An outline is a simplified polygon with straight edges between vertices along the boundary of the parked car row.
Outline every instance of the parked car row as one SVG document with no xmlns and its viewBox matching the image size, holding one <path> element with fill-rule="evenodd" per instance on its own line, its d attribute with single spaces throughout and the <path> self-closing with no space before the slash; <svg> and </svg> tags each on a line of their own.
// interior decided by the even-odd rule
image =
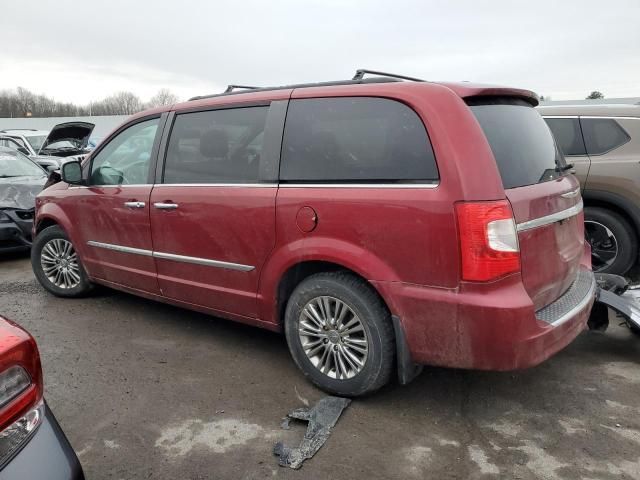
<svg viewBox="0 0 640 480">
<path fill-rule="evenodd" d="M 54 126 L 50 132 L 28 129 L 0 130 L 0 146 L 14 149 L 27 156 L 41 166 L 49 171 L 57 170 L 65 159 L 75 159 L 80 160 L 95 147 L 95 143 L 91 144 L 90 139 L 95 124 L 85 122 L 66 122 Z"/>
</svg>

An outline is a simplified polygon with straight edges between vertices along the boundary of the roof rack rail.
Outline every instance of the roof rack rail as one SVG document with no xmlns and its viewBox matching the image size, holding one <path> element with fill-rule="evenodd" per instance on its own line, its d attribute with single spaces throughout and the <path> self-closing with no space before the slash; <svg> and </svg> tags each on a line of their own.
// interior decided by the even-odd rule
<svg viewBox="0 0 640 480">
<path fill-rule="evenodd" d="M 358 69 L 352 79 L 353 80 L 363 80 L 365 74 L 369 74 L 373 75 L 386 77 L 407 80 L 409 81 L 424 82 L 425 80 L 413 77 L 378 71 L 366 69 Z"/>
<path fill-rule="evenodd" d="M 223 93 L 197 96 L 189 98 L 189 101 L 201 100 L 221 96 L 241 94 L 246 92 L 234 90 L 249 90 L 255 92 L 271 91 L 275 90 L 305 88 L 318 87 L 347 85 L 377 83 L 385 83 L 398 82 L 405 80 L 419 82 L 425 82 L 426 80 L 406 76 L 387 73 L 364 69 L 358 69 L 353 79 L 312 83 L 297 84 L 267 87 L 258 87 L 238 85 L 229 85 Z M 375 77 L 369 78 L 363 78 L 365 74 L 377 75 Z"/>
<path fill-rule="evenodd" d="M 260 87 L 251 86 L 239 85 L 229 84 L 224 92 L 225 93 L 229 93 L 237 89 L 241 89 L 252 90 L 259 89 Z"/>
<path fill-rule="evenodd" d="M 37 131 L 37 129 L 29 128 L 15 128 L 13 129 L 6 129 L 0 130 L 0 133 L 6 133 L 10 131 Z"/>
</svg>

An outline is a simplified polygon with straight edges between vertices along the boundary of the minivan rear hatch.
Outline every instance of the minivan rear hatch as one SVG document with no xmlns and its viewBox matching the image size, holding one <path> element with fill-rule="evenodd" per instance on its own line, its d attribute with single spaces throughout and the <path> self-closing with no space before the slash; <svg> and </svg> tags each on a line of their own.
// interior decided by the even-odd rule
<svg viewBox="0 0 640 480">
<path fill-rule="evenodd" d="M 501 175 L 507 198 L 511 205 L 517 225 L 523 283 L 537 310 L 553 302 L 569 288 L 576 278 L 584 251 L 584 234 L 582 204 L 578 181 L 568 171 L 567 164 L 556 146 L 553 136 L 543 119 L 530 103 L 514 97 L 473 97 L 466 100 L 482 128 L 489 143 Z"/>
</svg>

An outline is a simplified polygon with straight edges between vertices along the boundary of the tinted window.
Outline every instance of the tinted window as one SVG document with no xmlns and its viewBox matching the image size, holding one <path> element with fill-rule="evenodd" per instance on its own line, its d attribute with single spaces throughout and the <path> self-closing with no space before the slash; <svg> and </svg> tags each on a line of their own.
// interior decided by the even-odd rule
<svg viewBox="0 0 640 480">
<path fill-rule="evenodd" d="M 148 184 L 149 167 L 153 145 L 158 126 L 159 118 L 138 123 L 124 130 L 106 144 L 104 148 L 92 159 L 91 184 L 96 185 L 142 184 Z"/>
<path fill-rule="evenodd" d="M 573 119 L 569 118 L 545 118 L 546 121 L 553 133 L 557 143 L 565 155 L 585 155 L 586 152 L 579 121 L 577 118 Z"/>
<path fill-rule="evenodd" d="M 535 184 L 555 179 L 560 175 L 556 170 L 557 162 L 564 163 L 555 145 L 554 138 L 548 126 L 536 110 L 530 105 L 523 101 L 509 99 L 501 102 L 469 102 L 472 110 L 479 122 L 489 143 L 498 166 L 505 189 Z"/>
<path fill-rule="evenodd" d="M 172 130 L 167 151 L 164 176 L 164 183 L 254 183 L 259 181 L 259 167 L 268 108 L 264 106 L 217 110 L 177 115 Z"/>
<path fill-rule="evenodd" d="M 587 151 L 590 155 L 597 155 L 605 153 L 614 149 L 629 141 L 630 137 L 614 119 L 595 119 L 581 118 L 581 122 Z"/>
<path fill-rule="evenodd" d="M 328 98 L 296 100 L 291 101 L 288 110 L 283 142 L 281 172 L 280 176 L 282 181 L 336 182 L 345 181 L 385 182 L 392 181 L 433 182 L 439 178 L 433 152 L 423 123 L 412 109 L 396 101 L 374 98 Z"/>
</svg>

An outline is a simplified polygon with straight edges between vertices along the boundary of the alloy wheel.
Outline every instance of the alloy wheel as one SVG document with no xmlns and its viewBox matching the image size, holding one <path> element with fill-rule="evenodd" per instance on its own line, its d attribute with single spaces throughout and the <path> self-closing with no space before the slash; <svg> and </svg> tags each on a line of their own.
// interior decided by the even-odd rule
<svg viewBox="0 0 640 480">
<path fill-rule="evenodd" d="M 302 310 L 299 320 L 298 332 L 302 347 L 307 357 L 316 368 L 329 377 L 339 380 L 353 378 L 363 369 L 366 362 L 369 350 L 369 341 L 361 319 L 346 303 L 332 296 L 319 296 L 309 301 Z"/>
<path fill-rule="evenodd" d="M 611 266 L 615 261 L 618 255 L 618 243 L 616 238 L 612 231 L 604 225 L 598 222 L 591 220 L 585 220 L 585 237 L 591 247 L 592 257 L 592 267 L 594 272 L 599 272 Z"/>
<path fill-rule="evenodd" d="M 80 274 L 80 269 L 76 253 L 72 244 L 67 240 L 58 238 L 51 240 L 45 244 L 41 251 L 40 258 L 42 268 L 45 275 L 50 282 L 57 287 L 64 289 L 70 289 L 75 287 L 80 284 L 81 279 Z"/>
</svg>

